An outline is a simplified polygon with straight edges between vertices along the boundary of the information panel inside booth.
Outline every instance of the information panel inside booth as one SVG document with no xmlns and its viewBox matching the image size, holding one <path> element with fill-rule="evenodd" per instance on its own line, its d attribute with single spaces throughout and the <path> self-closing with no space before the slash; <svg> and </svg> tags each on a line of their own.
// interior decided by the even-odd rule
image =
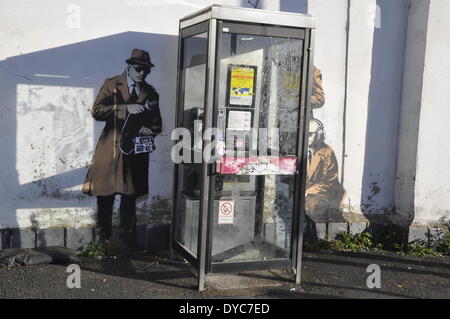
<svg viewBox="0 0 450 319">
<path fill-rule="evenodd" d="M 300 274 L 303 217 L 304 213 L 304 199 L 307 127 L 311 78 L 314 19 L 308 15 L 221 6 L 214 5 L 181 20 L 180 25 L 176 127 L 172 157 L 175 163 L 171 250 L 186 258 L 197 270 L 200 290 L 204 285 L 204 276 L 209 273 L 224 273 L 243 270 L 278 268 L 293 268 L 298 283 Z"/>
</svg>

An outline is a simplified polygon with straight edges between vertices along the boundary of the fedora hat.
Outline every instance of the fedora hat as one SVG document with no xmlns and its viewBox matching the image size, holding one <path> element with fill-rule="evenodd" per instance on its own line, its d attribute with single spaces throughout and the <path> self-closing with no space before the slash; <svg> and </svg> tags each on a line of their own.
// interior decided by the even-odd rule
<svg viewBox="0 0 450 319">
<path fill-rule="evenodd" d="M 131 57 L 125 61 L 127 62 L 125 63 L 132 64 L 136 64 L 145 66 L 150 67 L 154 67 L 154 64 L 151 62 L 149 53 L 146 51 L 139 49 L 133 49 L 131 53 Z"/>
</svg>

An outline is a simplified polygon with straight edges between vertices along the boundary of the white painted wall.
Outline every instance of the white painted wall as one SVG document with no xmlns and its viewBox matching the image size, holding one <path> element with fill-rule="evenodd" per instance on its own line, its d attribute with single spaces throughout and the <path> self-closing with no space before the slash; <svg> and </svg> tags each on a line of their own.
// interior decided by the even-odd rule
<svg viewBox="0 0 450 319">
<path fill-rule="evenodd" d="M 33 219 L 43 227 L 93 225 L 95 199 L 81 194 L 80 190 L 100 132 L 103 126 L 92 119 L 88 110 L 105 78 L 122 73 L 131 50 L 136 47 L 148 50 L 156 67 L 147 80 L 158 90 L 164 126 L 163 134 L 157 140 L 157 151 L 151 155 L 150 174 L 150 196 L 139 203 L 141 218 L 151 220 L 170 207 L 171 197 L 172 165 L 170 161 L 170 135 L 174 120 L 178 19 L 213 3 L 251 7 L 247 0 L 212 1 L 208 0 L 96 0 L 48 0 L 43 2 L 6 0 L 0 3 L 0 132 L 0 177 L 0 227 L 30 227 Z M 401 185 L 396 180 L 416 178 L 415 165 L 401 166 L 401 157 L 411 158 L 411 149 L 402 143 L 412 141 L 408 131 L 418 131 L 419 122 L 414 126 L 408 116 L 409 104 L 422 105 L 418 138 L 417 179 L 413 192 L 416 220 L 436 220 L 450 211 L 449 169 L 444 170 L 449 159 L 450 149 L 441 141 L 447 135 L 448 99 L 446 84 L 449 78 L 449 66 L 444 54 L 449 52 L 448 20 L 450 4 L 443 0 L 431 0 L 429 31 L 412 22 L 406 39 L 407 0 L 261 0 L 260 8 L 313 14 L 317 19 L 315 65 L 322 70 L 326 100 L 324 107 L 314 111 L 314 116 L 324 122 L 327 142 L 335 151 L 346 191 L 345 210 L 359 214 L 391 213 L 395 203 L 397 207 L 406 207 Z M 414 91 L 422 85 L 413 79 L 422 73 L 414 66 L 420 58 L 420 50 L 426 39 L 427 47 L 422 52 L 425 65 L 422 94 Z M 408 17 L 423 23 L 423 10 L 413 10 Z M 409 216 L 407 207 L 398 216 Z M 381 16 L 374 15 L 379 4 Z M 158 212 L 150 217 L 148 211 Z"/>
<path fill-rule="evenodd" d="M 94 1 L 82 0 L 71 1 L 49 0 L 43 2 L 10 0 L 0 2 L 0 100 L 2 112 L 0 119 L 0 146 L 3 151 L 0 156 L 0 228 L 13 227 L 31 227 L 31 220 L 36 220 L 41 228 L 67 226 L 71 227 L 93 225 L 95 199 L 81 194 L 81 188 L 100 133 L 104 124 L 93 120 L 89 111 L 101 85 L 106 78 L 122 73 L 125 67 L 125 61 L 133 48 L 141 48 L 149 51 L 156 67 L 147 79 L 159 92 L 164 127 L 162 136 L 157 138 L 157 151 L 151 155 L 150 172 L 150 195 L 138 204 L 144 219 L 153 219 L 148 215 L 149 207 L 158 216 L 170 207 L 172 183 L 172 166 L 170 162 L 170 133 L 174 124 L 178 22 L 180 18 L 210 5 L 213 1 L 155 0 Z M 240 0 L 214 1 L 219 4 L 240 5 Z"/>
<path fill-rule="evenodd" d="M 363 1 L 351 1 L 350 7 L 348 63 L 348 78 L 346 116 L 345 120 L 346 130 L 345 138 L 344 187 L 347 191 L 348 197 L 345 202 L 347 210 L 358 213 L 362 212 L 361 211 L 362 184 L 364 167 L 366 130 L 370 79 L 372 58 L 372 50 L 374 23 L 368 27 L 368 19 L 366 14 L 368 6 L 374 5 L 376 0 L 365 0 Z"/>
<path fill-rule="evenodd" d="M 396 177 L 395 194 L 395 206 L 396 212 L 394 222 L 403 225 L 407 225 L 411 224 L 414 218 L 414 208 L 416 177 L 417 153 L 419 126 L 422 102 L 423 75 L 425 62 L 425 56 L 427 45 L 427 36 L 429 12 L 429 1 L 415 0 L 410 2 L 411 6 L 408 13 L 408 23 L 405 55 L 401 109 L 399 113 L 398 132 Z"/>
<path fill-rule="evenodd" d="M 400 108 L 402 87 L 404 50 L 405 46 L 407 9 L 405 0 L 386 1 L 382 0 L 315 0 L 307 2 L 308 13 L 315 16 L 317 23 L 314 64 L 321 69 L 326 100 L 324 107 L 314 110 L 314 116 L 324 123 L 326 134 L 325 142 L 331 146 L 336 154 L 340 170 L 344 175 L 340 177 L 347 192 L 344 202 L 344 211 L 367 215 L 393 212 L 394 200 L 398 113 Z M 295 11 L 295 1 L 282 1 L 280 8 Z M 299 1 L 296 7 L 304 8 L 305 4 Z M 348 34 L 348 65 L 346 65 L 347 45 Z M 347 35 L 347 23 L 349 23 L 349 32 Z M 348 81 L 346 84 L 346 72 L 348 72 Z"/>
<path fill-rule="evenodd" d="M 343 178 L 347 196 L 344 203 L 347 211 L 364 214 L 370 219 L 372 214 L 392 214 L 394 210 L 394 201 L 396 169 L 398 115 L 400 109 L 402 94 L 407 18 L 408 9 L 406 0 L 368 0 L 358 1 L 346 1 L 349 5 L 348 72 L 347 101 L 345 112 L 345 141 L 344 174 Z"/>
<path fill-rule="evenodd" d="M 324 124 L 326 136 L 325 142 L 332 147 L 337 157 L 339 168 L 342 168 L 343 129 L 344 100 L 345 92 L 346 27 L 347 19 L 347 0 L 337 0 L 332 2 L 325 0 L 309 1 L 309 13 L 316 17 L 317 25 L 314 58 L 314 64 L 322 71 L 323 85 L 325 96 L 325 105 L 321 108 L 313 110 L 313 116 L 319 119 Z M 332 48 L 332 54 L 330 54 L 330 48 Z"/>
<path fill-rule="evenodd" d="M 415 202 L 415 224 L 429 224 L 436 223 L 442 218 L 450 219 L 450 145 L 447 140 L 450 135 L 450 93 L 449 89 L 450 77 L 450 36 L 450 24 L 448 19 L 450 15 L 450 3 L 445 0 L 431 0 L 430 4 L 428 25 L 427 42 L 423 80 L 422 104 L 420 117 L 416 175 Z"/>
<path fill-rule="evenodd" d="M 402 0 L 377 0 L 379 18 L 375 27 L 371 52 L 372 58 L 370 77 L 368 107 L 366 123 L 364 166 L 362 185 L 362 204 L 365 214 L 376 213 L 393 213 L 395 186 L 398 118 L 401 102 L 402 94 L 404 63 L 408 9 L 407 5 L 408 1 Z"/>
</svg>

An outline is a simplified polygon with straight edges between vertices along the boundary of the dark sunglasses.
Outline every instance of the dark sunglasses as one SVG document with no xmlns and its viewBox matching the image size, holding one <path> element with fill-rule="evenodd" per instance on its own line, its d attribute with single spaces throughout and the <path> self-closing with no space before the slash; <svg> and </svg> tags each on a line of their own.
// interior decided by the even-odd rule
<svg viewBox="0 0 450 319">
<path fill-rule="evenodd" d="M 144 71 L 144 73 L 148 73 L 150 72 L 150 68 L 141 66 L 131 66 L 138 72 Z"/>
</svg>

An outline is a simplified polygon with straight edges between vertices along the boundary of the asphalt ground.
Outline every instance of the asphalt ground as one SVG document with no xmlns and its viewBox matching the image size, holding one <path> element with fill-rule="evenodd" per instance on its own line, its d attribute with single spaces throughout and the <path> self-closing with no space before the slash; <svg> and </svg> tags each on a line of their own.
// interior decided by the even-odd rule
<svg viewBox="0 0 450 319">
<path fill-rule="evenodd" d="M 279 298 L 283 299 L 300 298 L 431 298 L 450 299 L 450 257 L 413 258 L 390 253 L 304 253 L 302 283 L 300 287 L 293 283 L 293 272 L 288 269 L 280 270 L 247 272 L 237 275 L 208 276 L 206 291 L 197 292 L 197 281 L 190 266 L 182 261 L 171 261 L 165 257 L 149 256 L 137 254 L 132 257 L 119 257 L 100 260 L 84 259 L 81 265 L 81 288 L 68 288 L 66 282 L 69 275 L 65 265 L 48 264 L 42 265 L 7 267 L 0 268 L 0 298 L 61 298 L 65 299 L 130 298 L 186 298 L 190 299 L 209 298 Z M 367 266 L 377 264 L 381 271 L 380 282 L 382 288 L 367 288 L 368 275 Z"/>
</svg>

